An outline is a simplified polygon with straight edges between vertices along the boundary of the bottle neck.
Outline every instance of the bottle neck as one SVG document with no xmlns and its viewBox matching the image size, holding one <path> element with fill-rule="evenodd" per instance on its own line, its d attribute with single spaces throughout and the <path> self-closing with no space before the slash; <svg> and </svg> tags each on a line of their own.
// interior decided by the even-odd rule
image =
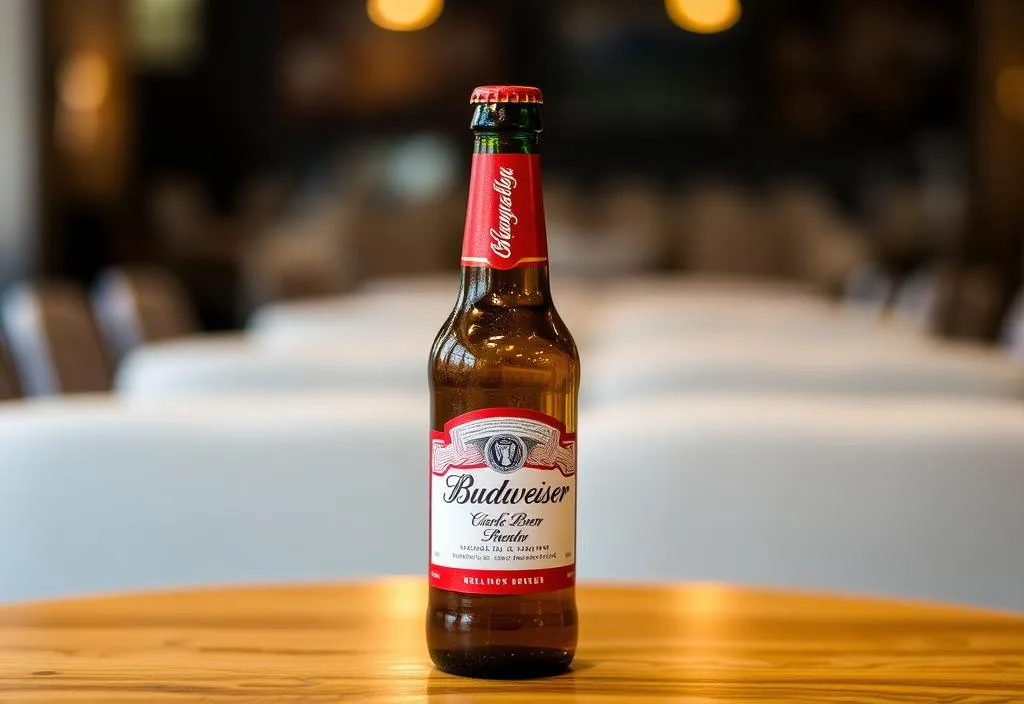
<svg viewBox="0 0 1024 704">
<path fill-rule="evenodd" d="M 467 309 L 481 302 L 485 301 L 491 305 L 507 307 L 526 306 L 540 306 L 550 304 L 551 300 L 548 266 L 539 266 L 504 271 L 482 266 L 462 266 L 460 294 L 457 305 L 459 309 Z"/>
<path fill-rule="evenodd" d="M 531 154 L 540 155 L 539 134 L 534 132 L 507 132 L 483 131 L 474 133 L 474 154 Z"/>
<path fill-rule="evenodd" d="M 462 281 L 458 306 L 465 309 L 484 301 L 492 306 L 546 306 L 551 301 L 547 260 L 547 248 L 539 160 L 539 133 L 535 131 L 502 131 L 485 129 L 475 131 L 473 163 L 463 251 Z"/>
</svg>

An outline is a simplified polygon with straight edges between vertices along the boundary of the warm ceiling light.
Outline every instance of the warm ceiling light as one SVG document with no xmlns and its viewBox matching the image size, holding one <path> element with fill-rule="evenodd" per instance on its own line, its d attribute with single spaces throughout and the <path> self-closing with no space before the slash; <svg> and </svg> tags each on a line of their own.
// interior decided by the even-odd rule
<svg viewBox="0 0 1024 704">
<path fill-rule="evenodd" d="M 666 10 L 671 20 L 680 27 L 688 31 L 707 34 L 720 32 L 728 29 L 737 23 L 741 14 L 741 8 L 739 0 L 665 0 Z"/>
<path fill-rule="evenodd" d="M 62 65 L 58 80 L 58 92 L 61 103 L 69 110 L 77 112 L 95 112 L 106 102 L 110 89 L 110 70 L 107 62 L 101 54 L 91 51 L 82 51 L 73 55 Z"/>
<path fill-rule="evenodd" d="M 443 9 L 443 0 L 367 0 L 367 12 L 372 22 L 382 28 L 395 31 L 410 31 L 422 29 L 429 26 L 435 22 L 441 14 Z"/>
</svg>

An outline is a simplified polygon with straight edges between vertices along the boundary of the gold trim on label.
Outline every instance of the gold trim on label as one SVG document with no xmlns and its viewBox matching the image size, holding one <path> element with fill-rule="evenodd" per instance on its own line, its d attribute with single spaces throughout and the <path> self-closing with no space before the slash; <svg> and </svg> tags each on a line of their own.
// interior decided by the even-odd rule
<svg viewBox="0 0 1024 704">
<path fill-rule="evenodd" d="M 548 257 L 525 257 L 518 260 L 513 264 L 506 268 L 510 269 L 525 263 L 538 263 L 548 261 Z M 464 256 L 460 259 L 463 263 L 468 262 L 476 264 L 481 264 L 490 265 L 492 260 L 482 257 L 468 257 Z"/>
</svg>

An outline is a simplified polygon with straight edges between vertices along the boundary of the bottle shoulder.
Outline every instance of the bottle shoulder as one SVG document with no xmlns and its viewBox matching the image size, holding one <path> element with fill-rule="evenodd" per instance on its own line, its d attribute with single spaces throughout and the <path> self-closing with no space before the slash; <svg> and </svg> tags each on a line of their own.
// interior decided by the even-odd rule
<svg viewBox="0 0 1024 704">
<path fill-rule="evenodd" d="M 578 367 L 578 351 L 572 336 L 553 305 L 508 307 L 475 305 L 467 309 L 453 312 L 437 334 L 431 352 L 432 367 L 457 365 L 502 364 L 540 366 Z"/>
</svg>

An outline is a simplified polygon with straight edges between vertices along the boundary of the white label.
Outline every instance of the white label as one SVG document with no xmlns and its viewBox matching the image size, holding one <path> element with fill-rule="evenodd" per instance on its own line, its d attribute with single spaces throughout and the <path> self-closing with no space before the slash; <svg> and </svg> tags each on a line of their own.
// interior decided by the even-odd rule
<svg viewBox="0 0 1024 704">
<path fill-rule="evenodd" d="M 564 588 L 575 583 L 576 437 L 563 432 L 560 422 L 543 414 L 515 409 L 486 409 L 461 416 L 445 426 L 447 432 L 431 434 L 431 583 L 442 588 L 481 593 L 514 593 Z"/>
</svg>

